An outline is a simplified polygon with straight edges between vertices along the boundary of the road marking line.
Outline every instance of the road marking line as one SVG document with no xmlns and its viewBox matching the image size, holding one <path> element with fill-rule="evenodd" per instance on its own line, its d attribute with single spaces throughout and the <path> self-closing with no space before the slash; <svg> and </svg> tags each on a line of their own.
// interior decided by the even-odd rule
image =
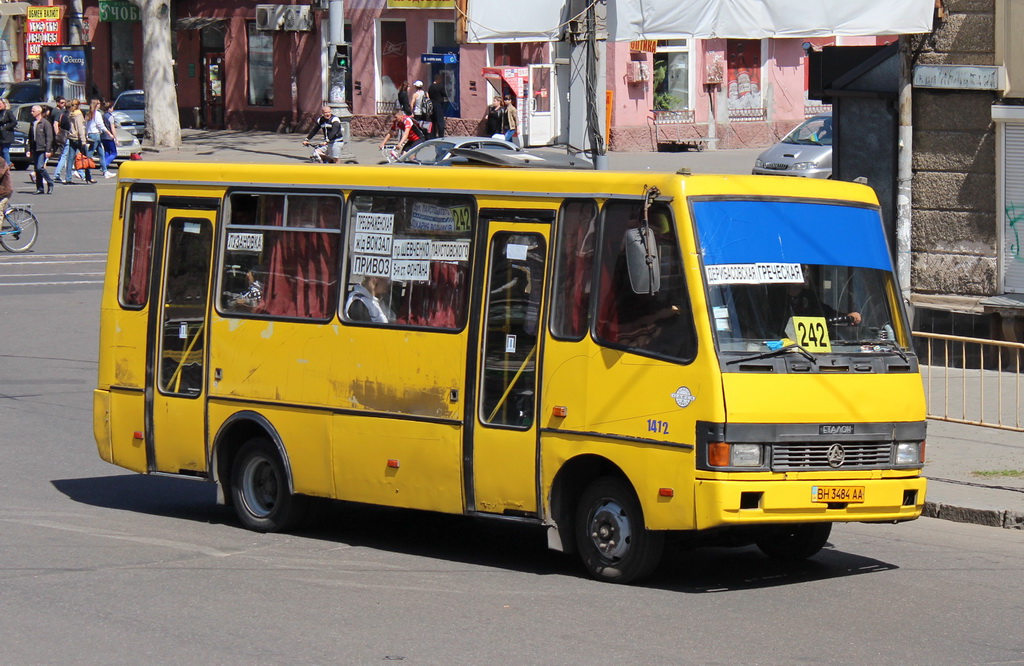
<svg viewBox="0 0 1024 666">
<path fill-rule="evenodd" d="M 91 284 L 103 284 L 103 280 L 93 280 L 89 281 L 85 280 L 80 281 L 48 282 L 34 282 L 12 283 L 0 283 L 0 287 L 11 286 L 34 286 L 57 285 Z"/>
</svg>

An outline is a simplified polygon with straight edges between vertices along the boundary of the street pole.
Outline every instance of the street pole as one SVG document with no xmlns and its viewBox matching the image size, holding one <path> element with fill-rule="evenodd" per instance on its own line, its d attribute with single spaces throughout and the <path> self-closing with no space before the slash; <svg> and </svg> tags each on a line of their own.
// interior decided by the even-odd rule
<svg viewBox="0 0 1024 666">
<path fill-rule="evenodd" d="M 568 123 L 568 149 L 590 154 L 595 169 L 608 169 L 608 161 L 604 135 L 606 103 L 605 97 L 606 79 L 605 47 L 607 37 L 605 29 L 606 6 L 604 2 L 590 2 L 586 0 L 572 0 L 570 13 L 574 20 L 570 21 L 567 33 L 567 40 L 571 48 Z"/>
<path fill-rule="evenodd" d="M 899 38 L 900 79 L 899 84 L 897 186 L 896 226 L 897 264 L 897 278 L 904 303 L 909 307 L 912 290 L 911 278 L 912 260 L 911 248 L 912 228 L 912 171 L 913 149 L 912 83 L 913 66 L 912 53 L 907 35 Z"/>
</svg>

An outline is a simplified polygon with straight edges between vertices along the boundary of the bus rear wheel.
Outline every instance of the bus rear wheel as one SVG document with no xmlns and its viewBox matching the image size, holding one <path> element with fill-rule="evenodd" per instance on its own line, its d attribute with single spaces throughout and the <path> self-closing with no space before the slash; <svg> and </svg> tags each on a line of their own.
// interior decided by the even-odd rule
<svg viewBox="0 0 1024 666">
<path fill-rule="evenodd" d="M 767 556 L 774 559 L 789 561 L 798 561 L 807 559 L 819 552 L 826 544 L 832 528 L 832 523 L 811 523 L 807 524 L 785 525 L 771 528 L 767 535 L 761 537 L 756 543 L 757 547 Z"/>
<path fill-rule="evenodd" d="M 660 562 L 664 548 L 664 534 L 645 529 L 641 506 L 634 492 L 624 481 L 609 476 L 594 481 L 581 495 L 576 514 L 576 534 L 581 560 L 588 574 L 598 580 L 623 584 L 636 581 L 652 573 Z"/>
<path fill-rule="evenodd" d="M 287 473 L 275 447 L 266 438 L 253 438 L 243 446 L 233 465 L 231 492 L 234 506 L 239 519 L 246 528 L 260 532 L 276 532 L 285 531 L 297 525 L 304 515 L 307 498 L 289 492 Z"/>
</svg>

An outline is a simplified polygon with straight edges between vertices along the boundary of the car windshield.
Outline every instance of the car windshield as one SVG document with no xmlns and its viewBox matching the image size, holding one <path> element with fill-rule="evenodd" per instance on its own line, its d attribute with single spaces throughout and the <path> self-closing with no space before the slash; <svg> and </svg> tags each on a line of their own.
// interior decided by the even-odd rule
<svg viewBox="0 0 1024 666">
<path fill-rule="evenodd" d="M 845 354 L 886 351 L 902 355 L 910 345 L 891 270 L 891 262 L 877 209 L 848 205 L 777 201 L 735 201 L 705 200 L 692 203 L 700 238 L 713 329 L 722 355 L 734 357 L 773 351 L 796 344 L 815 352 Z"/>
<path fill-rule="evenodd" d="M 37 102 L 42 98 L 41 85 L 38 81 L 28 83 L 20 83 L 12 85 L 9 92 L 8 100 L 12 105 L 15 104 L 30 102 Z"/>
<path fill-rule="evenodd" d="M 403 156 L 402 161 L 424 163 L 430 164 L 444 159 L 454 145 L 453 143 L 444 141 L 438 141 L 436 142 L 429 142 L 413 148 Z"/>
<path fill-rule="evenodd" d="M 832 116 L 816 116 L 805 121 L 792 130 L 782 139 L 782 143 L 805 145 L 832 145 L 833 134 L 832 125 Z"/>
<path fill-rule="evenodd" d="M 114 103 L 114 109 L 122 111 L 137 110 L 144 110 L 145 106 L 144 99 L 144 94 L 121 94 Z"/>
</svg>

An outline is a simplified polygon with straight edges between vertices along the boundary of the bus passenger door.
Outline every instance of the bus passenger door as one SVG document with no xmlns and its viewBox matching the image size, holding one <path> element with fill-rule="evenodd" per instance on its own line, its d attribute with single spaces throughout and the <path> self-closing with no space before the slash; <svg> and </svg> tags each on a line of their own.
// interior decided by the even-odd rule
<svg viewBox="0 0 1024 666">
<path fill-rule="evenodd" d="M 203 475 L 207 471 L 205 401 L 207 341 L 206 325 L 209 297 L 215 211 L 165 209 L 163 249 L 155 275 L 160 276 L 158 307 L 151 308 L 149 337 L 152 342 L 147 363 L 147 422 L 146 442 L 149 471 Z"/>
<path fill-rule="evenodd" d="M 481 305 L 479 320 L 475 417 L 467 443 L 472 453 L 467 456 L 467 505 L 470 510 L 511 515 L 530 515 L 538 510 L 537 475 L 538 420 L 536 416 L 540 353 L 538 345 L 541 338 L 543 302 L 550 225 L 541 223 L 514 223 L 483 219 L 487 234 L 485 274 L 482 293 L 477 300 Z"/>
</svg>

